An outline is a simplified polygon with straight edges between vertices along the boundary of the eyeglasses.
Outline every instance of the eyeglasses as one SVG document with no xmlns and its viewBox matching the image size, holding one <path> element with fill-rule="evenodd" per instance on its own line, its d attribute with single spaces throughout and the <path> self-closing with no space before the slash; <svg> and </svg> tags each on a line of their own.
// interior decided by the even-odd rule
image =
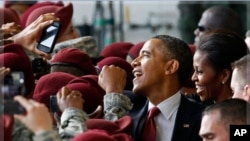
<svg viewBox="0 0 250 141">
<path fill-rule="evenodd" d="M 199 25 L 197 28 L 200 32 L 208 31 L 210 29 L 204 26 Z"/>
</svg>

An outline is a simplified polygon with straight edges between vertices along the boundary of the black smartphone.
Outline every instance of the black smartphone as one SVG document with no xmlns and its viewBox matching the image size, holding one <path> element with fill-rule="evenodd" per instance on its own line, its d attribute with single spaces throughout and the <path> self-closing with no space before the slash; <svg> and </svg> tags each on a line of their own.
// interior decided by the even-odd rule
<svg viewBox="0 0 250 141">
<path fill-rule="evenodd" d="M 50 65 L 51 64 L 47 63 L 47 61 L 42 58 L 34 58 L 32 61 L 32 69 L 36 80 L 37 78 L 37 81 L 40 77 L 50 72 Z"/>
<path fill-rule="evenodd" d="M 46 68 L 46 65 L 44 60 L 42 59 L 44 58 L 34 58 L 32 61 L 32 69 L 34 73 L 41 73 L 45 72 Z"/>
<path fill-rule="evenodd" d="M 3 97 L 3 110 L 4 114 L 11 114 L 9 115 L 16 114 L 23 114 L 25 113 L 25 109 L 17 102 L 13 100 L 14 96 L 19 95 L 25 95 L 26 91 L 25 86 L 25 82 L 24 73 L 20 71 L 16 71 L 12 72 L 4 77 L 3 83 L 1 83 L 1 97 Z"/>
<path fill-rule="evenodd" d="M 54 22 L 43 30 L 43 32 L 39 41 L 38 44 L 37 48 L 42 51 L 47 53 L 51 53 L 52 52 L 56 42 L 58 36 L 61 28 L 61 24 L 58 22 L 56 21 Z"/>
<path fill-rule="evenodd" d="M 54 113 L 56 112 L 60 112 L 60 109 L 59 109 L 56 95 L 52 95 L 51 97 L 50 95 L 50 111 Z"/>
</svg>

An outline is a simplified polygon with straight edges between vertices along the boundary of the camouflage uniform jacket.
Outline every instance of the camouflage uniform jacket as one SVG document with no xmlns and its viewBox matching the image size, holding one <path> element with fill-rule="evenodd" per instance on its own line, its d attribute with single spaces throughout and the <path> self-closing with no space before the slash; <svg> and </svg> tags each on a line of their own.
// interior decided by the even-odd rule
<svg viewBox="0 0 250 141">
<path fill-rule="evenodd" d="M 85 122 L 88 118 L 87 114 L 81 110 L 71 107 L 65 110 L 61 116 L 60 124 L 59 129 L 59 133 L 57 128 L 52 131 L 45 131 L 41 133 L 35 135 L 24 125 L 19 121 L 17 120 L 16 119 L 13 128 L 12 137 L 12 141 L 67 141 L 71 139 L 78 134 L 79 134 L 86 131 L 87 129 Z"/>
<path fill-rule="evenodd" d="M 58 128 L 53 131 L 46 131 L 39 134 L 35 135 L 21 123 L 20 122 L 16 120 L 15 123 L 12 135 L 12 140 L 15 141 L 69 141 L 75 136 L 87 130 L 86 124 L 85 123 L 88 118 L 87 114 L 81 110 L 71 107 L 72 108 L 67 108 L 63 113 L 61 117 L 61 119 L 59 127 L 59 135 L 58 132 Z M 126 115 L 128 115 L 130 110 L 132 109 L 133 105 L 128 97 L 122 94 L 112 93 L 104 95 L 104 107 L 105 119 L 107 120 L 114 121 Z"/>
<path fill-rule="evenodd" d="M 109 93 L 104 96 L 104 111 L 105 119 L 107 120 L 114 121 L 126 115 L 129 115 L 129 111 L 133 108 L 133 105 L 129 98 L 125 95 L 116 93 Z"/>
</svg>

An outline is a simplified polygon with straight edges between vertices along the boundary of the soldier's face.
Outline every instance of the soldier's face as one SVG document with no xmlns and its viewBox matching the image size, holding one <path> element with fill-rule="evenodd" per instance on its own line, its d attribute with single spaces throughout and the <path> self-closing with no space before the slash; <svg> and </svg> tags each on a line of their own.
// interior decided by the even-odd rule
<svg viewBox="0 0 250 141">
<path fill-rule="evenodd" d="M 67 28 L 61 36 L 57 39 L 57 43 L 73 39 L 80 37 L 79 33 L 78 33 L 72 23 L 72 21 L 68 26 Z"/>
<path fill-rule="evenodd" d="M 223 122 L 220 121 L 220 114 L 218 110 L 215 110 L 203 116 L 200 130 L 199 135 L 202 137 L 203 141 L 229 141 L 229 132 L 223 123 Z"/>
</svg>

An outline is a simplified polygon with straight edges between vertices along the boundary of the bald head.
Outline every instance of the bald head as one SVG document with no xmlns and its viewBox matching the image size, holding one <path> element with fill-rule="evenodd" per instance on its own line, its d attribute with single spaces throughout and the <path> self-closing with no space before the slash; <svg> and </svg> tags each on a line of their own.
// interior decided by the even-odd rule
<svg viewBox="0 0 250 141">
<path fill-rule="evenodd" d="M 243 24 L 239 14 L 227 7 L 219 6 L 213 6 L 215 7 L 211 7 L 204 11 L 200 20 L 197 26 L 202 28 L 198 28 L 194 31 L 195 37 L 195 44 L 197 45 L 199 41 L 201 36 L 207 32 L 212 30 L 216 30 L 220 29 L 227 30 L 234 32 L 238 34 L 243 38 L 244 38 L 245 34 L 243 27 Z"/>
<path fill-rule="evenodd" d="M 230 99 L 208 106 L 203 112 L 203 113 L 200 131 L 199 133 L 203 140 L 224 141 L 229 141 L 230 125 L 242 125 L 249 124 L 250 117 L 249 112 L 250 108 L 250 104 L 243 100 L 239 99 Z"/>
<path fill-rule="evenodd" d="M 224 29 L 233 31 L 241 35 L 245 35 L 244 34 L 242 27 L 242 22 L 239 15 L 236 12 L 229 8 L 220 6 L 215 6 L 217 7 L 212 7 L 206 10 L 205 13 L 210 13 L 208 19 L 209 17 L 208 24 L 211 29 Z"/>
</svg>

